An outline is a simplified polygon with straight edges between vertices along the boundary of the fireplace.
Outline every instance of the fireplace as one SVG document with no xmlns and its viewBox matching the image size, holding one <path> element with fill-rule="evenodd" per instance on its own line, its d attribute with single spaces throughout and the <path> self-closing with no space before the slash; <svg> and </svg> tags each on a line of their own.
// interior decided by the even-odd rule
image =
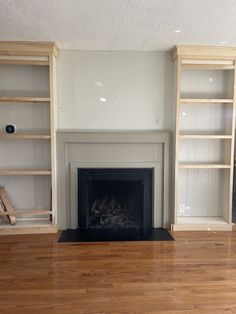
<svg viewBox="0 0 236 314">
<path fill-rule="evenodd" d="M 58 161 L 57 165 L 58 179 L 58 197 L 57 202 L 58 206 L 57 217 L 57 221 L 60 229 L 78 229 L 78 169 L 89 168 L 112 168 L 116 169 L 129 168 L 146 168 L 153 169 L 153 208 L 153 228 L 170 228 L 171 216 L 171 202 L 172 200 L 170 192 L 170 153 L 171 133 L 166 131 L 110 131 L 108 130 L 100 132 L 96 131 L 77 131 L 60 131 L 57 133 Z"/>
<path fill-rule="evenodd" d="M 124 233 L 144 235 L 153 227 L 153 168 L 80 168 L 77 170 L 78 194 L 78 223 L 80 230 L 89 233 L 117 234 Z"/>
</svg>

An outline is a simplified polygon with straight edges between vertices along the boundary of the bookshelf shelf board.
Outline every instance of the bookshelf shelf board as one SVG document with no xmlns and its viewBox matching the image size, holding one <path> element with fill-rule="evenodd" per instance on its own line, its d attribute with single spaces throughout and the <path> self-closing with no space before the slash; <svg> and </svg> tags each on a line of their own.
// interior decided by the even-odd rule
<svg viewBox="0 0 236 314">
<path fill-rule="evenodd" d="M 223 164 L 203 163 L 179 163 L 179 168 L 184 169 L 230 169 L 231 167 L 231 166 L 227 164 Z"/>
<path fill-rule="evenodd" d="M 18 97 L 4 96 L 0 96 L 0 102 L 4 102 L 19 103 L 48 103 L 50 102 L 50 98 L 48 97 Z"/>
<path fill-rule="evenodd" d="M 48 210 L 13 210 L 15 211 L 10 211 L 0 212 L 0 216 L 6 216 L 10 215 L 19 216 L 25 216 L 46 215 L 52 215 L 52 211 Z"/>
<path fill-rule="evenodd" d="M 218 103 L 225 104 L 233 104 L 234 100 L 232 99 L 211 99 L 193 98 L 181 98 L 180 101 L 180 103 L 189 104 L 189 105 L 194 104 L 220 104 Z"/>
<path fill-rule="evenodd" d="M 232 139 L 232 135 L 219 135 L 203 134 L 205 135 L 201 134 L 180 134 L 179 137 L 181 139 Z"/>
<path fill-rule="evenodd" d="M 47 169 L 0 169 L 0 175 L 51 175 L 51 170 Z"/>
<path fill-rule="evenodd" d="M 28 133 L 20 133 L 12 134 L 0 133 L 0 139 L 5 140 L 18 140 L 23 139 L 21 140 L 28 139 L 49 139 L 51 138 L 50 134 L 46 134 Z"/>
<path fill-rule="evenodd" d="M 33 60 L 19 60 L 3 59 L 5 60 L 0 59 L 0 64 L 9 65 L 32 65 L 43 66 L 47 66 L 49 65 L 49 61 Z"/>
</svg>

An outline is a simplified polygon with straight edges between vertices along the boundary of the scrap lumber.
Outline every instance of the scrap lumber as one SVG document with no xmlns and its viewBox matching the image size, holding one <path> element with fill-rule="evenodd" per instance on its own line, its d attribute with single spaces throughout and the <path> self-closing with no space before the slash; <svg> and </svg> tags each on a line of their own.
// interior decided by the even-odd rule
<svg viewBox="0 0 236 314">
<path fill-rule="evenodd" d="M 13 209 L 12 203 L 7 193 L 4 188 L 5 187 L 0 187 L 0 203 L 2 208 L 5 212 L 14 211 L 14 207 Z M 8 215 L 6 216 L 10 224 L 15 224 L 16 222 L 16 217 L 13 215 Z"/>
<path fill-rule="evenodd" d="M 0 213 L 3 212 L 5 213 L 6 210 L 4 204 L 3 205 L 2 201 L 0 197 Z M 1 215 L 1 220 L 4 220 L 5 222 L 9 222 L 8 216 L 7 218 L 5 215 Z"/>
</svg>

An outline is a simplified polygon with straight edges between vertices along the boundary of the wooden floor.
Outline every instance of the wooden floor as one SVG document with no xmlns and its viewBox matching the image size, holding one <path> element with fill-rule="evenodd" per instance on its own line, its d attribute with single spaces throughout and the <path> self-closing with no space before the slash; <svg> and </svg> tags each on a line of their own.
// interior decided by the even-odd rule
<svg viewBox="0 0 236 314">
<path fill-rule="evenodd" d="M 62 314 L 85 313 L 165 313 L 169 314 L 188 313 L 204 313 L 208 314 L 229 313 L 236 313 L 236 232 L 177 232 L 173 234 L 177 241 L 161 242 L 120 242 L 92 244 L 79 244 L 57 243 L 57 235 L 0 236 L 0 313 L 49 314 L 58 313 Z"/>
</svg>

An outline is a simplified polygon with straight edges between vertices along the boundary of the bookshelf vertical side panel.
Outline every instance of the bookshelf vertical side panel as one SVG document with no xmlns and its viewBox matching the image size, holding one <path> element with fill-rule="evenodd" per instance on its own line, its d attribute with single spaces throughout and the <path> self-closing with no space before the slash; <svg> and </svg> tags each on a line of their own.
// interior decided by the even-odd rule
<svg viewBox="0 0 236 314">
<path fill-rule="evenodd" d="M 175 131 L 175 143 L 174 156 L 175 170 L 174 177 L 175 191 L 174 198 L 175 202 L 174 211 L 174 223 L 177 223 L 177 216 L 179 204 L 178 185 L 178 178 L 179 166 L 178 168 L 179 158 L 179 125 L 180 95 L 180 89 L 181 69 L 181 65 L 182 59 L 181 57 L 177 57 L 175 61 L 175 78 L 176 82 L 175 83 L 176 88 L 175 93 L 176 110 Z"/>
<path fill-rule="evenodd" d="M 51 55 L 50 56 L 49 58 L 50 62 L 49 70 L 50 80 L 50 95 L 51 99 L 50 104 L 50 113 L 51 135 L 51 169 L 52 173 L 51 178 L 51 187 L 52 189 L 51 194 L 51 198 L 52 220 L 52 224 L 54 228 L 57 224 L 57 197 L 56 192 L 57 190 L 56 185 L 57 187 L 56 180 L 57 177 L 56 172 L 56 121 L 56 116 L 57 96 L 56 75 L 56 60 L 55 56 Z"/>
<path fill-rule="evenodd" d="M 234 76 L 233 95 L 233 101 L 232 120 L 232 137 L 231 144 L 230 161 L 231 169 L 230 167 L 229 186 L 229 197 L 228 195 L 229 200 L 229 204 L 228 223 L 232 223 L 232 218 L 233 198 L 233 184 L 234 164 L 234 154 L 235 134 L 235 123 L 236 103 L 236 72 L 235 68 L 236 64 L 236 59 L 234 59 Z"/>
</svg>

